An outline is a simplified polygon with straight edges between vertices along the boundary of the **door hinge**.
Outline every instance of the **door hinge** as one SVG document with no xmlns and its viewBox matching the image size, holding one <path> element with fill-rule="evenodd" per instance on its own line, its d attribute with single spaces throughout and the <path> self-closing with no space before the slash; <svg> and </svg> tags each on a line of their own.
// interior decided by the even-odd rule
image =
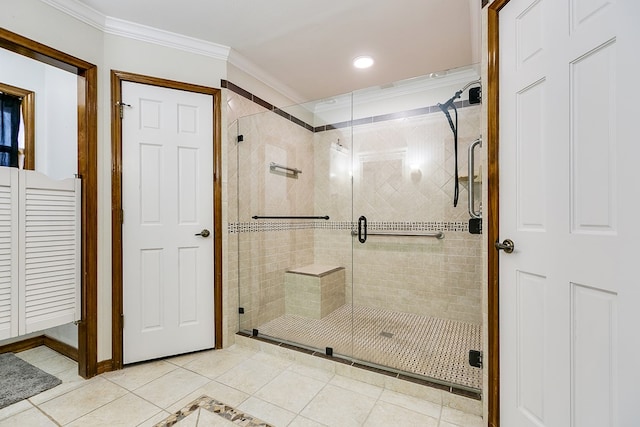
<svg viewBox="0 0 640 427">
<path fill-rule="evenodd" d="M 481 351 L 475 350 L 470 350 L 469 353 L 469 364 L 474 367 L 481 368 L 483 367 L 483 354 Z"/>
<path fill-rule="evenodd" d="M 122 225 L 124 222 L 124 211 L 122 208 L 120 211 L 120 219 Z"/>
<path fill-rule="evenodd" d="M 115 103 L 119 108 L 120 115 L 120 119 L 124 118 L 123 117 L 123 111 L 125 106 L 130 108 L 133 107 L 129 104 L 124 103 L 121 101 L 119 101 Z"/>
<path fill-rule="evenodd" d="M 121 314 L 121 328 L 124 329 L 124 314 Z"/>
</svg>

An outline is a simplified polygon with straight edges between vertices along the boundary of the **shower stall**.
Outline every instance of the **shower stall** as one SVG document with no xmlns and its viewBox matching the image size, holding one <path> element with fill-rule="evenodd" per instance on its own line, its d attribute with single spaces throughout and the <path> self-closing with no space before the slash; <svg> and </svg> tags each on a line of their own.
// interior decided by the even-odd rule
<svg viewBox="0 0 640 427">
<path fill-rule="evenodd" d="M 469 364 L 469 351 L 481 351 L 482 293 L 481 235 L 469 233 L 468 189 L 475 189 L 472 212 L 480 207 L 482 172 L 479 161 L 468 171 L 467 148 L 480 137 L 480 105 L 469 103 L 465 92 L 454 103 L 458 120 L 456 151 L 453 133 L 439 103 L 478 77 L 475 67 L 468 67 L 411 79 L 304 104 L 241 117 L 228 129 L 234 158 L 230 159 L 230 205 L 229 239 L 237 264 L 239 331 L 407 376 L 477 393 L 481 390 L 481 369 Z M 456 164 L 458 169 L 460 203 L 454 208 Z"/>
</svg>

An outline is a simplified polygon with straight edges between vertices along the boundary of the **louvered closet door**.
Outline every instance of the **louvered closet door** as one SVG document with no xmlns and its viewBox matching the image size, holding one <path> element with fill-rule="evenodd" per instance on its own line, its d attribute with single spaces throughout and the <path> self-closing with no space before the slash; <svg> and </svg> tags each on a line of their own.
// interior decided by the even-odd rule
<svg viewBox="0 0 640 427">
<path fill-rule="evenodd" d="M 16 168 L 0 167 L 0 340 L 12 337 L 18 334 L 18 273 L 17 258 L 18 250 L 17 246 L 18 238 L 18 208 L 17 197 L 18 189 L 17 182 L 18 172 Z"/>
<path fill-rule="evenodd" d="M 77 179 L 69 179 L 61 181 L 52 181 L 45 176 L 33 171 L 20 171 L 20 207 L 21 219 L 19 229 L 20 252 L 19 256 L 20 282 L 20 335 L 72 322 L 80 318 L 80 285 L 81 281 L 80 268 L 80 256 L 81 252 L 80 237 L 81 209 L 80 202 L 81 182 Z"/>
</svg>

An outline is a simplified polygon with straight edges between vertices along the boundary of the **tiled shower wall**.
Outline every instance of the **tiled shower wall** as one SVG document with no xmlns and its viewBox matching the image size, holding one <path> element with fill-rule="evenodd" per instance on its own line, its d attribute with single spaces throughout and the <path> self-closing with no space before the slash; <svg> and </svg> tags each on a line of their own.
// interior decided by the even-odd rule
<svg viewBox="0 0 640 427">
<path fill-rule="evenodd" d="M 244 308 L 244 314 L 240 315 L 240 329 L 251 329 L 284 314 L 284 273 L 289 268 L 313 263 L 313 231 L 303 222 L 295 222 L 284 230 L 281 226 L 284 221 L 274 220 L 253 220 L 253 216 L 284 216 L 313 215 L 314 182 L 313 145 L 313 133 L 271 112 L 266 112 L 238 118 L 234 129 L 229 129 L 229 144 L 236 156 L 234 175 L 237 187 L 229 190 L 231 194 L 237 188 L 237 193 L 229 195 L 230 205 L 235 203 L 234 213 L 237 220 L 230 228 L 230 240 L 235 240 L 235 248 L 238 252 L 239 262 L 234 269 L 239 275 L 239 306 Z M 272 162 L 301 170 L 297 178 L 290 177 L 283 173 L 271 171 L 269 166 Z M 246 101 L 234 94 L 236 104 Z M 253 224 L 249 230 L 236 225 Z M 242 142 L 237 141 L 237 134 L 242 134 Z"/>
<path fill-rule="evenodd" d="M 468 181 L 461 181 L 458 207 L 453 206 L 454 149 L 453 136 L 443 113 L 435 112 L 414 117 L 355 126 L 351 136 L 351 129 L 336 129 L 315 134 L 316 187 L 316 213 L 330 215 L 332 220 L 349 221 L 351 217 L 351 181 L 349 173 L 352 156 L 354 160 L 353 181 L 353 218 L 366 215 L 370 230 L 399 231 L 444 231 L 446 238 L 370 236 L 364 246 L 351 237 L 349 230 L 319 229 L 315 231 L 315 261 L 322 264 L 339 264 L 350 259 L 353 242 L 353 289 L 351 285 L 351 265 L 347 261 L 347 302 L 373 307 L 481 324 L 481 236 L 468 234 Z M 467 176 L 467 152 L 469 144 L 480 136 L 480 107 L 459 108 L 459 174 Z M 481 184 L 475 183 L 476 211 L 481 201 Z M 335 149 L 338 140 L 350 152 L 346 154 Z M 478 166 L 475 174 L 482 174 Z"/>
<path fill-rule="evenodd" d="M 230 290 L 225 305 L 229 313 L 238 312 L 233 298 L 246 310 L 240 317 L 239 329 L 251 329 L 284 314 L 284 273 L 287 269 L 312 263 L 338 265 L 346 268 L 346 296 L 349 303 L 481 324 L 481 238 L 467 232 L 467 182 L 461 182 L 458 208 L 453 208 L 453 137 L 445 117 L 438 113 L 314 133 L 272 112 L 242 118 L 240 110 L 255 112 L 256 105 L 229 90 L 228 103 L 241 119 L 230 123 L 228 130 L 228 172 L 229 226 L 227 263 L 229 288 L 236 286 L 239 271 L 240 282 L 239 291 Z M 371 229 L 430 231 L 445 230 L 445 238 L 371 236 L 364 246 L 350 235 L 351 216 L 367 215 Z M 480 118 L 478 106 L 459 109 L 459 175 L 467 175 L 467 145 L 479 136 Z M 330 221 L 254 221 L 252 215 L 330 215 Z M 268 172 L 271 161 L 302 169 L 297 180 Z M 353 175 L 353 205 L 350 173 L 352 154 L 355 160 Z M 335 149 L 338 141 L 350 151 L 342 153 Z M 477 204 L 480 199 L 480 184 L 476 184 Z M 244 140 L 237 144 L 238 129 Z M 230 320 L 227 331 L 231 332 L 234 323 Z M 239 188 L 239 204 L 236 195 L 236 184 Z M 351 270 L 352 253 L 355 271 Z"/>
</svg>

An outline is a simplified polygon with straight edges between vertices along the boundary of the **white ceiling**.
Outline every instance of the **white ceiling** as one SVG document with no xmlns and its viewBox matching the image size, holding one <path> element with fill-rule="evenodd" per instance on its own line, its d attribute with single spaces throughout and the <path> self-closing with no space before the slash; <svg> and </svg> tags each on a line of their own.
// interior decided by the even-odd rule
<svg viewBox="0 0 640 427">
<path fill-rule="evenodd" d="M 231 47 L 230 61 L 279 88 L 286 87 L 287 94 L 296 101 L 316 100 L 358 89 L 471 64 L 478 61 L 480 0 L 179 0 L 76 0 L 103 15 Z M 376 62 L 372 69 L 356 71 L 351 64 L 352 59 L 360 55 L 372 55 Z"/>
</svg>

